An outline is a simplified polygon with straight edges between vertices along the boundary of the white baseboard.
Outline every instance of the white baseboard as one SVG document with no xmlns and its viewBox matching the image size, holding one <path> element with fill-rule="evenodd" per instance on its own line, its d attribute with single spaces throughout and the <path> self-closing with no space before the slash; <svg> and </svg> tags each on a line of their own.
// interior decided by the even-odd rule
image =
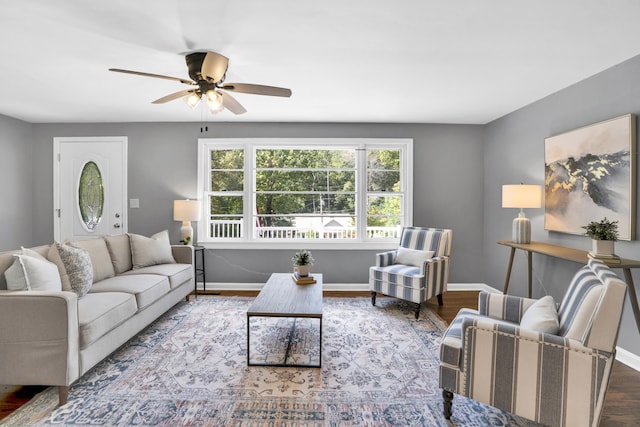
<svg viewBox="0 0 640 427">
<path fill-rule="evenodd" d="M 259 291 L 265 283 L 236 283 L 214 282 L 208 282 L 206 288 L 212 291 L 221 290 L 230 291 L 234 290 L 243 291 Z M 483 290 L 494 293 L 500 293 L 501 291 L 482 283 L 449 283 L 447 286 L 448 291 L 454 291 Z M 369 287 L 368 283 L 350 283 L 346 284 L 334 283 L 323 283 L 323 289 L 329 291 L 368 291 Z M 199 282 L 197 290 L 203 290 L 203 286 Z"/>
<path fill-rule="evenodd" d="M 251 291 L 259 291 L 262 287 L 264 283 L 234 283 L 210 282 L 206 286 L 207 290 L 216 291 L 224 290 Z M 494 293 L 500 293 L 503 292 L 483 283 L 449 283 L 447 286 L 448 291 L 477 291 L 482 290 Z M 616 360 L 639 372 L 640 372 L 640 356 L 633 353 L 620 347 L 616 347 Z M 369 283 L 351 283 L 347 284 L 329 283 L 324 283 L 323 289 L 329 291 L 353 291 L 360 292 L 369 290 Z M 202 284 L 198 284 L 198 290 L 203 290 Z"/>
<path fill-rule="evenodd" d="M 640 372 L 640 356 L 633 353 L 618 346 L 616 349 L 616 360 L 622 363 L 639 372 Z"/>
<path fill-rule="evenodd" d="M 482 283 L 449 283 L 447 286 L 447 291 L 479 291 L 483 290 L 492 293 L 501 293 L 503 292 L 486 284 Z"/>
</svg>

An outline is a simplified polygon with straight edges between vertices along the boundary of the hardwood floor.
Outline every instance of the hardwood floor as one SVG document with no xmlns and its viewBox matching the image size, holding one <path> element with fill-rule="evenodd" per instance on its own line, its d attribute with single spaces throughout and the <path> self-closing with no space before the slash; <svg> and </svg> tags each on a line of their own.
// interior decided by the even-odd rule
<svg viewBox="0 0 640 427">
<path fill-rule="evenodd" d="M 636 426 L 640 424 L 640 373 L 617 361 L 614 367 L 607 394 L 600 427 Z M 438 306 L 435 299 L 427 304 L 442 318 L 447 322 L 451 322 L 460 308 L 465 307 L 477 308 L 477 291 L 456 291 L 446 293 L 444 299 L 444 306 Z M 25 387 L 0 385 L 0 421 L 27 402 L 36 394 L 46 387 L 32 386 Z M 369 296 L 369 292 L 339 292 L 325 292 L 324 296 Z M 223 291 L 219 293 L 223 295 L 255 296 L 258 292 L 250 291 Z"/>
</svg>

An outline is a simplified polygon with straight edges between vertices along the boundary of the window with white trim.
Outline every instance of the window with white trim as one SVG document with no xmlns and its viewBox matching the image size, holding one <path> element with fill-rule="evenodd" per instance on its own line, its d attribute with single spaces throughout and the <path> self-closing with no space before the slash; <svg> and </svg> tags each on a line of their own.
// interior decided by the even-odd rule
<svg viewBox="0 0 640 427">
<path fill-rule="evenodd" d="M 262 244 L 299 246 L 302 240 L 308 247 L 334 247 L 343 245 L 391 241 L 397 243 L 402 226 L 412 223 L 412 163 L 413 139 L 275 139 L 252 138 L 248 139 L 200 139 L 198 147 L 198 193 L 203 211 L 198 226 L 198 243 Z"/>
</svg>

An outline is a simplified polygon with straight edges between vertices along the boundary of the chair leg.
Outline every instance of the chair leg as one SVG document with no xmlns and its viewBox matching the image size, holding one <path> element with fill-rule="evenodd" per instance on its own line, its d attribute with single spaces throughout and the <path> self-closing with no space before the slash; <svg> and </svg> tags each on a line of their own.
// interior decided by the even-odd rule
<svg viewBox="0 0 640 427">
<path fill-rule="evenodd" d="M 443 412 L 445 419 L 450 420 L 452 413 L 453 393 L 447 390 L 443 390 L 442 394 L 443 396 L 443 402 L 444 410 Z"/>
<path fill-rule="evenodd" d="M 374 307 L 376 303 L 376 292 L 372 291 L 371 292 L 371 302 Z"/>
<path fill-rule="evenodd" d="M 66 404 L 68 400 L 69 388 L 68 386 L 58 386 L 59 403 L 60 407 Z"/>
<path fill-rule="evenodd" d="M 443 306 L 443 294 L 438 294 L 440 295 L 437 295 L 438 304 L 439 306 Z"/>
<path fill-rule="evenodd" d="M 418 303 L 416 308 L 415 315 L 415 316 L 416 321 L 419 317 L 420 310 L 421 306 L 421 303 Z"/>
</svg>

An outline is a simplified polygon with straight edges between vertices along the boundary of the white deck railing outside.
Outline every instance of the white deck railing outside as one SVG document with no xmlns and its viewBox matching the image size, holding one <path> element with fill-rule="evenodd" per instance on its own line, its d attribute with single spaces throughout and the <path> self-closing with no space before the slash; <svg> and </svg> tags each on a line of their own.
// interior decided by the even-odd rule
<svg viewBox="0 0 640 427">
<path fill-rule="evenodd" d="M 356 239 L 356 227 L 262 227 L 260 226 L 255 229 L 256 234 L 255 239 Z M 213 220 L 210 222 L 211 232 L 211 237 L 216 238 L 238 238 L 242 237 L 242 221 L 238 220 L 231 221 L 227 220 Z M 368 239 L 383 238 L 399 238 L 401 227 L 367 227 L 366 232 Z"/>
</svg>

